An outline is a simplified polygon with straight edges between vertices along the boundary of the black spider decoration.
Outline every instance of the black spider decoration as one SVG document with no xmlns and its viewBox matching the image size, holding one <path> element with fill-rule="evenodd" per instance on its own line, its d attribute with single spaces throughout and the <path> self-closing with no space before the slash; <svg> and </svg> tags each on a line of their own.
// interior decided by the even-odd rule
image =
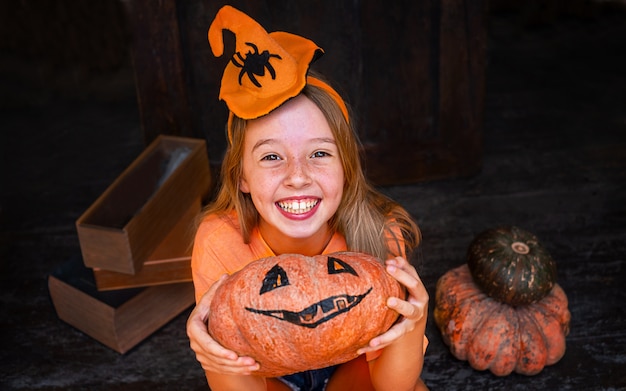
<svg viewBox="0 0 626 391">
<path fill-rule="evenodd" d="M 248 51 L 245 58 L 238 52 L 236 52 L 231 59 L 232 63 L 236 66 L 242 69 L 239 75 L 239 84 L 242 85 L 242 79 L 244 74 L 247 74 L 253 84 L 260 88 L 261 84 L 256 80 L 255 75 L 262 76 L 266 75 L 265 74 L 266 67 L 272 78 L 275 79 L 276 73 L 273 67 L 269 62 L 270 58 L 282 59 L 278 54 L 270 54 L 268 50 L 265 50 L 261 53 L 259 53 L 258 48 L 255 44 L 248 42 L 244 43 L 254 49 L 254 52 Z M 236 61 L 236 55 L 241 62 Z"/>
</svg>

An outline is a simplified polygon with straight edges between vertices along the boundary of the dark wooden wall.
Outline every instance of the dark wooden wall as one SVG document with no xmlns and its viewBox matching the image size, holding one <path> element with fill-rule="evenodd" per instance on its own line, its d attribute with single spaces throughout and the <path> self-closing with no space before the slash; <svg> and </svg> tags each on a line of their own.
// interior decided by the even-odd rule
<svg viewBox="0 0 626 391">
<path fill-rule="evenodd" d="M 590 2 L 586 0 L 536 0 L 525 2 L 506 0 L 375 1 L 371 0 L 344 1 L 322 0 L 293 1 L 283 0 L 238 0 L 229 2 L 256 18 L 270 31 L 285 30 L 311 38 L 326 50 L 327 54 L 314 67 L 328 76 L 353 106 L 364 151 L 368 174 L 377 184 L 392 184 L 470 175 L 481 169 L 482 148 L 487 11 L 503 11 L 516 13 L 520 26 L 543 26 L 563 16 L 592 19 L 619 1 Z M 218 83 L 227 57 L 217 59 L 212 56 L 206 37 L 206 31 L 214 15 L 226 1 L 138 0 L 121 1 L 99 0 L 77 3 L 71 0 L 26 0 L 0 2 L 0 39 L 2 83 L 17 87 L 13 94 L 1 97 L 0 103 L 11 105 L 32 99 L 32 90 L 43 88 L 51 98 L 50 88 L 75 96 L 100 95 L 119 96 L 135 89 L 142 121 L 142 131 L 146 145 L 160 133 L 204 138 L 208 141 L 209 157 L 216 173 L 226 144 L 223 128 L 226 116 L 225 106 L 217 100 Z M 133 60 L 135 76 L 128 71 Z"/>
<path fill-rule="evenodd" d="M 113 72 L 122 67 L 126 67 L 128 63 L 128 44 L 130 39 L 123 2 L 107 0 L 91 0 L 87 2 L 77 2 L 73 0 L 26 0 L 22 1 L 0 1 L 0 50 L 3 55 L 11 54 L 20 56 L 22 60 L 31 59 L 48 68 L 47 73 L 57 68 L 67 68 L 79 69 L 84 73 L 102 73 Z"/>
<path fill-rule="evenodd" d="M 241 0 L 227 2 L 258 20 L 269 31 L 287 31 L 311 38 L 327 52 L 313 67 L 329 78 L 353 106 L 359 135 L 362 141 L 368 177 L 378 184 L 393 184 L 474 174 L 479 170 L 481 162 L 486 40 L 486 1 L 445 0 L 441 1 L 354 1 L 316 0 L 295 2 L 286 0 Z M 132 52 L 142 124 L 146 143 L 161 133 L 205 138 L 208 142 L 209 157 L 214 167 L 218 167 L 225 147 L 224 124 L 228 114 L 225 105 L 217 100 L 221 75 L 232 49 L 220 58 L 213 57 L 207 39 L 208 26 L 224 1 L 197 2 L 161 0 L 156 7 L 152 0 L 134 0 L 129 2 L 128 12 L 132 38 Z"/>
</svg>

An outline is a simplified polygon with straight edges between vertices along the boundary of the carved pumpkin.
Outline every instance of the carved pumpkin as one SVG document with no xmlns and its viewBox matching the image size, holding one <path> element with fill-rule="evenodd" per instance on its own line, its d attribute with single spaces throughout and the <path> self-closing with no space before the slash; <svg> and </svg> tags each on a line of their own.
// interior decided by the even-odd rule
<svg viewBox="0 0 626 391">
<path fill-rule="evenodd" d="M 467 264 L 448 271 L 437 282 L 435 300 L 434 318 L 445 342 L 456 359 L 467 360 L 475 370 L 490 370 L 494 375 L 505 376 L 514 371 L 526 375 L 538 374 L 546 365 L 552 365 L 561 359 L 565 352 L 566 344 L 565 338 L 569 332 L 570 315 L 567 298 L 560 286 L 553 281 L 554 264 L 551 258 L 547 259 L 547 266 L 542 263 L 544 253 L 537 250 L 539 245 L 534 237 L 517 229 L 500 229 L 481 234 L 470 246 L 468 258 L 475 257 L 474 262 L 484 262 L 495 269 L 491 272 L 484 272 L 488 267 L 478 265 L 480 272 L 474 275 Z M 516 255 L 515 247 L 520 247 L 524 254 Z M 518 295 L 515 289 L 522 289 L 522 293 Z M 551 287 L 547 292 L 540 294 L 546 290 L 545 286 Z M 504 269 L 499 273 L 496 266 Z M 528 246 L 527 252 L 523 245 Z"/>
<path fill-rule="evenodd" d="M 551 290 L 556 281 L 556 265 L 548 252 L 539 242 L 536 236 L 517 227 L 501 227 L 484 231 L 473 240 L 468 249 L 467 262 L 471 273 L 476 283 L 486 294 L 495 299 L 514 306 L 529 304 L 542 298 Z"/>
<path fill-rule="evenodd" d="M 379 260 L 366 254 L 346 252 L 339 252 L 334 254 L 311 257 L 289 254 L 257 260 L 231 276 L 217 289 L 211 305 L 209 317 L 209 332 L 216 341 L 241 355 L 254 357 L 260 364 L 260 371 L 254 373 L 261 376 L 274 377 L 346 362 L 356 357 L 356 350 L 368 343 L 370 339 L 385 332 L 397 318 L 398 314 L 386 306 L 388 296 L 403 297 L 404 291 L 400 284 L 388 274 Z"/>
</svg>

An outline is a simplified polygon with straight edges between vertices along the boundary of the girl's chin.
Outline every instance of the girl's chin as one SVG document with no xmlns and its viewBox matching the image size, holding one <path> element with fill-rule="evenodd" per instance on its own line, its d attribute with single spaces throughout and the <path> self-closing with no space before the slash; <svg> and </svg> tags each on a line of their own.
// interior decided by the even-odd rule
<svg viewBox="0 0 626 391">
<path fill-rule="evenodd" d="M 316 236 L 321 234 L 326 235 L 327 230 L 323 229 L 326 228 L 312 221 L 308 221 L 300 223 L 293 220 L 285 224 L 280 224 L 279 226 L 275 226 L 282 235 L 288 238 L 295 240 L 302 240 L 309 239 Z"/>
<path fill-rule="evenodd" d="M 286 237 L 292 239 L 297 240 L 301 240 L 308 239 L 317 235 L 320 231 L 320 229 L 314 229 L 314 227 L 309 226 L 299 229 L 299 227 L 287 226 L 283 227 L 285 228 L 280 229 L 281 234 Z"/>
</svg>

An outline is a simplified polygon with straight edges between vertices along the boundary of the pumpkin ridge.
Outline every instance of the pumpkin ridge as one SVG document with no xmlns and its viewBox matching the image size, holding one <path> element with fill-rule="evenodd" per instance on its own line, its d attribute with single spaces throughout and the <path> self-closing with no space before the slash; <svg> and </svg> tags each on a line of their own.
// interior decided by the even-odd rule
<svg viewBox="0 0 626 391">
<path fill-rule="evenodd" d="M 493 343 L 492 336 L 497 335 L 500 337 L 503 332 L 502 327 L 503 323 L 501 320 L 503 311 L 501 304 L 497 303 L 490 307 L 490 311 L 483 316 L 479 326 L 469 339 L 467 350 L 468 350 L 468 361 L 475 369 L 482 370 L 490 369 L 497 357 L 502 339 L 498 337 L 499 344 Z"/>
<path fill-rule="evenodd" d="M 450 271 L 451 272 L 447 280 L 457 279 L 453 281 L 446 281 L 446 286 L 450 286 L 452 284 L 454 287 L 454 293 L 457 299 L 457 301 L 461 301 L 471 296 L 479 294 L 485 294 L 481 291 L 477 291 L 477 286 L 473 278 L 470 273 L 466 263 Z M 445 290 L 443 293 L 446 294 Z"/>
<path fill-rule="evenodd" d="M 475 283 L 471 282 L 467 283 L 461 283 L 454 285 L 455 289 L 455 296 L 457 302 L 462 302 L 463 300 L 471 298 L 477 296 L 488 296 L 484 292 L 477 290 Z"/>
<path fill-rule="evenodd" d="M 466 265 L 462 265 L 449 271 L 439 279 L 436 289 L 436 305 L 433 312 L 435 322 L 441 331 L 445 343 L 450 346 L 453 354 L 457 358 L 465 360 L 467 356 L 466 345 L 467 340 L 465 335 L 469 335 L 480 325 L 475 325 L 475 319 L 481 319 L 473 314 L 481 309 L 480 302 L 488 297 L 478 289 L 472 280 Z M 468 282 L 457 283 L 455 279 Z"/>
<path fill-rule="evenodd" d="M 533 320 L 537 323 L 545 342 L 547 352 L 546 365 L 550 365 L 559 361 L 563 356 L 565 352 L 565 336 L 558 318 L 538 305 L 532 305 L 532 310 L 529 309 L 528 313 L 532 316 Z"/>
<path fill-rule="evenodd" d="M 502 305 L 501 307 L 504 313 L 503 316 L 504 320 L 502 324 L 509 324 L 498 348 L 496 357 L 490 366 L 490 370 L 497 376 L 504 376 L 510 374 L 514 369 L 517 364 L 519 346 L 519 342 L 517 337 L 519 328 L 519 322 L 515 311 L 510 306 Z"/>
<path fill-rule="evenodd" d="M 555 286 L 546 298 L 536 303 L 538 305 L 554 316 L 558 321 L 561 326 L 564 336 L 569 335 L 569 325 L 571 318 L 571 314 L 568 308 L 568 300 L 562 288 L 556 283 Z"/>
<path fill-rule="evenodd" d="M 451 344 L 453 353 L 458 359 L 466 359 L 467 357 L 468 346 L 470 341 L 470 339 L 465 336 L 472 335 L 473 331 L 479 328 L 482 322 L 475 322 L 475 319 L 482 319 L 477 315 L 476 317 L 472 315 L 481 309 L 476 305 L 482 301 L 478 298 L 467 298 L 458 305 L 458 310 L 450 313 L 450 319 L 442 326 L 450 328 L 451 325 L 454 325 L 454 331 L 451 332 L 449 338 L 453 343 Z"/>
<path fill-rule="evenodd" d="M 516 367 L 516 372 L 526 375 L 533 375 L 538 373 L 546 366 L 547 349 L 544 336 L 539 326 L 528 312 L 528 307 L 523 307 L 518 313 L 520 319 L 524 318 L 524 321 L 520 323 L 526 326 L 520 328 L 520 358 Z"/>
</svg>

